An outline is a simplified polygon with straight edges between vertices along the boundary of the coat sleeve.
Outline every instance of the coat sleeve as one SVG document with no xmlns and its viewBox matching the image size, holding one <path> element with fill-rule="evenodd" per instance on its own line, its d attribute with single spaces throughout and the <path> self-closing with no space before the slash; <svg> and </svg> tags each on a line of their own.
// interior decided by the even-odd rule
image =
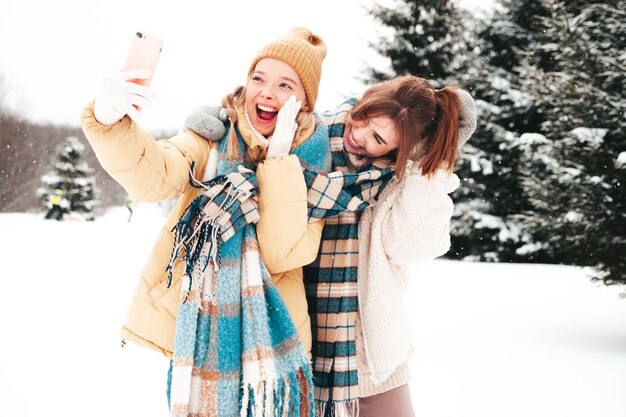
<svg viewBox="0 0 626 417">
<path fill-rule="evenodd" d="M 259 191 L 258 198 L 260 218 L 257 224 L 257 231 L 260 253 L 270 273 L 274 274 L 294 269 L 309 264 L 317 257 L 324 221 L 307 222 L 307 190 L 299 159 L 294 154 L 284 157 L 270 158 L 260 163 L 257 168 L 257 183 Z"/>
<path fill-rule="evenodd" d="M 110 176 L 123 186 L 134 199 L 145 201 L 156 201 L 179 196 L 189 189 L 189 168 L 194 161 L 194 176 L 199 179 L 208 159 L 209 146 L 205 139 L 190 131 L 185 131 L 170 139 L 157 141 L 127 116 L 117 123 L 111 126 L 100 124 L 94 117 L 93 102 L 83 110 L 81 117 L 81 126 L 100 163 Z"/>
<path fill-rule="evenodd" d="M 398 184 L 400 188 L 390 195 L 393 201 L 386 201 L 380 208 L 385 210 L 382 219 L 381 231 L 383 247 L 387 256 L 393 264 L 400 265 L 434 259 L 446 253 L 450 247 L 450 223 L 453 212 L 453 202 L 448 194 L 458 187 L 460 179 L 454 174 L 450 174 L 440 171 L 430 178 L 417 173 L 410 173 Z"/>
</svg>

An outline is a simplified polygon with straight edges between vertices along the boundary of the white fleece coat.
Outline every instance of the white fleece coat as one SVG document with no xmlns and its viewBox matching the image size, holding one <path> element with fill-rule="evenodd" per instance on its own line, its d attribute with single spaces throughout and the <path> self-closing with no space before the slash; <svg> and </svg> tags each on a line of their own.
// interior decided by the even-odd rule
<svg viewBox="0 0 626 417">
<path fill-rule="evenodd" d="M 404 179 L 391 181 L 383 192 L 376 206 L 366 209 L 359 222 L 359 264 L 358 293 L 360 321 L 367 365 L 362 374 L 370 379 L 376 386 L 389 378 L 397 368 L 407 362 L 411 351 L 412 326 L 403 299 L 407 292 L 408 264 L 433 259 L 446 253 L 450 246 L 450 222 L 453 210 L 453 202 L 448 194 L 459 186 L 459 177 L 440 168 L 431 178 L 422 175 L 415 164 L 407 169 Z"/>
</svg>

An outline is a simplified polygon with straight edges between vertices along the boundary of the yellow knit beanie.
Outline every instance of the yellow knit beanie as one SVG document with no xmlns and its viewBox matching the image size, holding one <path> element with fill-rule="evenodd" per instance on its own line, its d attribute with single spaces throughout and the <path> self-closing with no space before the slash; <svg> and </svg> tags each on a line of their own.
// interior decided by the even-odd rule
<svg viewBox="0 0 626 417">
<path fill-rule="evenodd" d="M 322 62 L 326 55 L 326 46 L 323 40 L 319 36 L 315 35 L 308 29 L 301 27 L 295 27 L 285 35 L 268 44 L 261 48 L 252 62 L 248 73 L 248 77 L 253 73 L 257 63 L 264 58 L 272 58 L 280 60 L 288 64 L 295 70 L 303 84 L 310 109 L 313 112 L 315 104 L 317 98 L 322 69 Z"/>
</svg>

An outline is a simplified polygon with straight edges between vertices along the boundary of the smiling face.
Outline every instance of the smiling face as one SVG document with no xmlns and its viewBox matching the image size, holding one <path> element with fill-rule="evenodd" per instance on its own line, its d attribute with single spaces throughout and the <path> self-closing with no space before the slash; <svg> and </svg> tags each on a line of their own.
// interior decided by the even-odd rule
<svg viewBox="0 0 626 417">
<path fill-rule="evenodd" d="M 302 108 L 306 110 L 306 96 L 302 82 L 293 68 L 284 62 L 273 58 L 264 58 L 259 61 L 250 77 L 246 88 L 245 105 L 254 128 L 265 137 L 271 135 L 275 130 L 278 111 L 291 95 L 295 95 L 296 100 L 303 103 Z"/>
<path fill-rule="evenodd" d="M 345 123 L 344 138 L 344 149 L 350 153 L 371 157 L 378 157 L 383 156 L 391 152 L 397 148 L 399 144 L 399 137 L 395 122 L 390 118 L 386 116 L 373 117 L 360 121 L 355 121 L 349 115 Z"/>
</svg>

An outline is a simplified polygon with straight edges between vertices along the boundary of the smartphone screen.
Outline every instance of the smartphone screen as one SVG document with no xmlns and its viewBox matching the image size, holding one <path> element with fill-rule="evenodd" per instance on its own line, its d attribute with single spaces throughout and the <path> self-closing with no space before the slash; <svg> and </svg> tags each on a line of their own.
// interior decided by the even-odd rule
<svg viewBox="0 0 626 417">
<path fill-rule="evenodd" d="M 163 46 L 163 40 L 157 36 L 144 31 L 138 31 L 133 38 L 130 50 L 125 64 L 122 70 L 146 69 L 150 69 L 152 73 L 150 77 L 146 79 L 136 79 L 131 81 L 146 86 L 150 86 Z"/>
</svg>

